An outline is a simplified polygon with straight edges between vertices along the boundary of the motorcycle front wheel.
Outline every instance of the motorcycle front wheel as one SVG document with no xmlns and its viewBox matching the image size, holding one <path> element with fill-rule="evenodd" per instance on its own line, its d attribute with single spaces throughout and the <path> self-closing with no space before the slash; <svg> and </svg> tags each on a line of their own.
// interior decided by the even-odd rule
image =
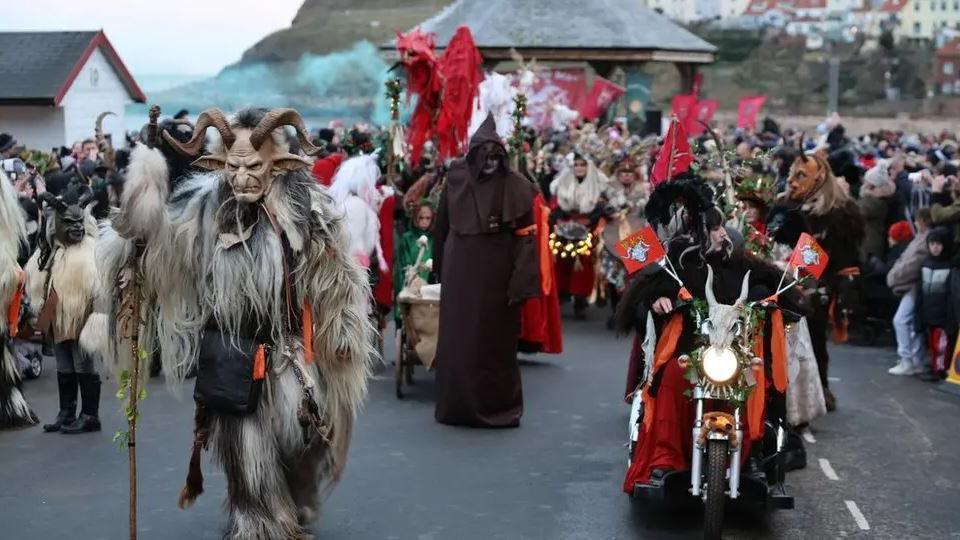
<svg viewBox="0 0 960 540">
<path fill-rule="evenodd" d="M 704 504 L 704 540 L 720 540 L 724 514 L 727 463 L 728 457 L 728 442 L 723 440 L 708 440 L 707 445 L 706 478 L 706 484 Z"/>
</svg>

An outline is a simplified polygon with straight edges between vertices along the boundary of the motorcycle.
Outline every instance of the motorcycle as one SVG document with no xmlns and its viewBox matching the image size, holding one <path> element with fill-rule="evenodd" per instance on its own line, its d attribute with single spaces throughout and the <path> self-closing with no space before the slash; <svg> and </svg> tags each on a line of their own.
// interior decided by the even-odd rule
<svg viewBox="0 0 960 540">
<path fill-rule="evenodd" d="M 676 308 L 692 319 L 697 330 L 696 345 L 689 354 L 682 354 L 676 359 L 692 386 L 689 397 L 695 402 L 695 421 L 691 435 L 693 444 L 690 471 L 671 471 L 634 487 L 632 497 L 665 501 L 680 501 L 691 497 L 702 500 L 704 507 L 704 539 L 720 539 L 726 499 L 760 504 L 766 509 L 793 509 L 795 500 L 784 490 L 786 432 L 784 417 L 763 419 L 764 436 L 752 445 L 749 459 L 743 460 L 744 420 L 748 399 L 762 381 L 763 360 L 754 354 L 754 341 L 768 312 L 776 307 L 772 300 L 749 304 L 745 302 L 749 289 L 749 271 L 744 277 L 740 296 L 733 305 L 719 304 L 713 294 L 713 270 L 709 267 L 704 300 L 681 301 Z M 644 410 L 639 388 L 632 402 L 629 429 L 630 460 L 642 435 Z M 644 356 L 652 360 L 655 340 L 652 317 L 648 317 Z M 652 382 L 651 361 L 647 361 L 645 384 Z"/>
</svg>

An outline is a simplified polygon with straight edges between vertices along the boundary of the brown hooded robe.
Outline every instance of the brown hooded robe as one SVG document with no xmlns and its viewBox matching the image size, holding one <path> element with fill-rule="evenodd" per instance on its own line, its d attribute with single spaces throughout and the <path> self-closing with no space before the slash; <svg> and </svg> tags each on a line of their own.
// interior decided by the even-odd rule
<svg viewBox="0 0 960 540">
<path fill-rule="evenodd" d="M 536 192 L 532 183 L 507 168 L 505 157 L 494 174 L 484 177 L 480 173 L 492 142 L 503 148 L 492 117 L 488 117 L 471 139 L 467 156 L 451 164 L 440 203 L 434 251 L 436 266 L 442 285 L 437 363 L 437 401 L 435 417 L 439 423 L 480 427 L 513 427 L 518 425 L 523 407 L 520 373 L 516 355 L 521 326 L 520 315 L 522 300 L 538 296 L 540 285 L 535 233 L 523 235 L 533 223 L 533 202 Z"/>
</svg>

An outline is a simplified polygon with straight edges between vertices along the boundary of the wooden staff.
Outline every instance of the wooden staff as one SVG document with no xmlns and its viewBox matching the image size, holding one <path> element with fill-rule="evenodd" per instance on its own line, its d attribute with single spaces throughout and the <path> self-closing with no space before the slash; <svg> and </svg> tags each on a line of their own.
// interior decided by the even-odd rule
<svg viewBox="0 0 960 540">
<path fill-rule="evenodd" d="M 127 320 L 132 358 L 132 373 L 130 378 L 127 414 L 128 426 L 127 446 L 128 450 L 129 500 L 128 518 L 129 524 L 129 540 L 137 540 L 137 503 L 138 493 L 136 443 L 136 432 L 140 391 L 140 362 L 141 358 L 140 341 L 141 312 L 142 302 L 140 261 L 144 248 L 143 240 L 135 239 L 133 251 L 125 269 L 121 271 L 120 284 L 123 296 L 122 303 L 126 308 Z M 154 105 L 150 107 L 146 144 L 150 148 L 155 148 L 159 140 L 159 130 L 158 121 L 160 113 L 160 106 Z"/>
</svg>

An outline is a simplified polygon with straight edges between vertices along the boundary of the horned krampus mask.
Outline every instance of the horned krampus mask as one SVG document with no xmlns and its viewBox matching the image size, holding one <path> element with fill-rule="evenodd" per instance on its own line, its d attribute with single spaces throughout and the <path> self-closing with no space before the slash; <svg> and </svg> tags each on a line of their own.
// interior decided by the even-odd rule
<svg viewBox="0 0 960 540">
<path fill-rule="evenodd" d="M 228 122 L 221 110 L 213 108 L 201 113 L 198 117 L 193 137 L 183 144 L 165 131 L 161 134 L 171 147 L 186 155 L 197 156 L 202 150 L 206 129 L 214 126 L 220 133 L 222 144 L 214 153 L 201 156 L 192 163 L 196 167 L 212 171 L 223 171 L 236 199 L 240 202 L 255 204 L 268 194 L 276 178 L 287 172 L 308 168 L 311 164 L 307 159 L 290 152 L 284 136 L 276 130 L 288 125 L 294 127 L 300 146 L 304 153 L 312 155 L 321 150 L 310 142 L 304 123 L 299 113 L 291 109 L 275 109 L 266 111 L 256 124 L 246 123 L 251 111 L 240 112 L 233 122 Z"/>
<path fill-rule="evenodd" d="M 65 246 L 77 244 L 83 240 L 85 233 L 84 222 L 86 218 L 85 211 L 86 207 L 94 201 L 93 193 L 84 186 L 73 185 L 67 188 L 61 196 L 55 196 L 48 192 L 40 194 L 41 199 L 54 214 L 47 219 L 53 219 L 53 238 Z"/>
<path fill-rule="evenodd" d="M 722 304 L 717 301 L 713 290 L 714 275 L 712 267 L 707 265 L 708 273 L 705 285 L 705 294 L 708 305 L 708 318 L 705 322 L 706 332 L 709 336 L 710 344 L 718 349 L 728 348 L 741 329 L 737 326 L 742 325 L 740 314 L 749 293 L 749 270 L 744 276 L 741 291 L 739 296 L 733 305 Z"/>
</svg>

